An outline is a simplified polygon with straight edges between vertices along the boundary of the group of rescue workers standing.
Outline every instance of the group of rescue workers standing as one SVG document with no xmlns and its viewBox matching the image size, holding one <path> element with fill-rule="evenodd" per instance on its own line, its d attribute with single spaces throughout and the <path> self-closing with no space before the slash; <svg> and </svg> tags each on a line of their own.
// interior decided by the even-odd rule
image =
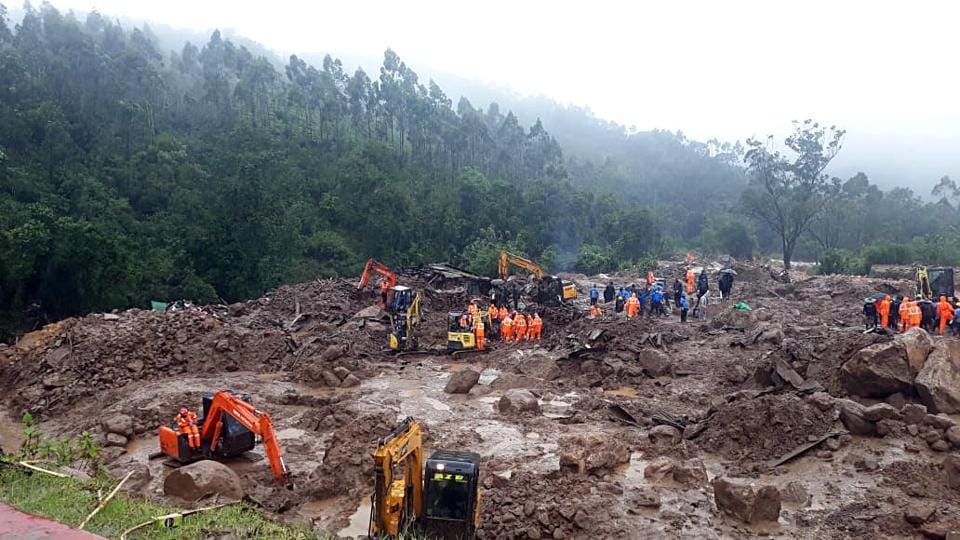
<svg viewBox="0 0 960 540">
<path fill-rule="evenodd" d="M 912 300 L 907 296 L 892 296 L 888 294 L 865 299 L 863 310 L 866 330 L 879 327 L 901 332 L 917 327 L 930 331 L 936 330 L 941 336 L 949 326 L 955 335 L 960 335 L 960 302 L 952 301 L 945 296 L 940 296 L 937 301 L 923 300 Z"/>
<path fill-rule="evenodd" d="M 614 302 L 614 312 L 625 313 L 627 318 L 634 318 L 646 314 L 650 316 L 668 316 L 671 309 L 671 299 L 678 310 L 681 322 L 686 322 L 690 304 L 689 296 L 697 295 L 694 311 L 702 314 L 709 288 L 709 277 L 705 268 L 697 275 L 691 266 L 685 272 L 686 287 L 679 277 L 673 281 L 673 296 L 655 276 L 653 272 L 647 272 L 645 285 L 623 285 L 616 287 L 612 281 L 607 284 L 602 293 L 603 303 Z M 589 293 L 590 302 L 589 317 L 594 318 L 602 317 L 603 312 L 600 306 L 601 293 L 598 285 L 594 284 Z M 729 298 L 734 279 L 734 273 L 729 271 L 720 271 L 719 286 L 722 299 Z"/>
</svg>

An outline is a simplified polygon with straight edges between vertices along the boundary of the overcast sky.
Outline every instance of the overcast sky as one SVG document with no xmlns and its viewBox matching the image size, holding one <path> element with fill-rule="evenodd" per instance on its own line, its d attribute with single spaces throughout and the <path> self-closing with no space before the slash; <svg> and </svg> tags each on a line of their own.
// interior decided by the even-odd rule
<svg viewBox="0 0 960 540">
<path fill-rule="evenodd" d="M 212 0 L 50 0 L 57 8 L 142 18 L 190 29 L 230 28 L 281 53 L 323 51 L 353 57 L 378 57 L 389 46 L 419 72 L 447 72 L 512 88 L 522 94 L 544 94 L 561 102 L 589 106 L 598 116 L 640 128 L 680 129 L 694 138 L 742 139 L 753 134 L 782 133 L 792 120 L 810 117 L 847 128 L 849 136 L 837 170 L 865 170 L 873 178 L 893 178 L 922 187 L 932 185 L 942 174 L 960 175 L 960 2 L 811 1 L 795 2 L 765 0 L 624 2 L 506 1 L 339 1 L 335 2 Z"/>
</svg>

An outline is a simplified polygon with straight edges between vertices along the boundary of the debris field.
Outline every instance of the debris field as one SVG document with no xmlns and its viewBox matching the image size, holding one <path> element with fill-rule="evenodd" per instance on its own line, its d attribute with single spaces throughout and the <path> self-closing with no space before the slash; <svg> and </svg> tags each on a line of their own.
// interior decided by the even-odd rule
<svg viewBox="0 0 960 540">
<path fill-rule="evenodd" d="M 738 263 L 732 300 L 707 306 L 707 320 L 680 323 L 678 315 L 627 319 L 605 304 L 603 318 L 590 319 L 559 308 L 544 308 L 543 343 L 505 344 L 488 335 L 488 352 L 453 356 L 446 353 L 446 313 L 464 308 L 469 299 L 464 287 L 435 288 L 421 278 L 400 279 L 424 295 L 419 354 L 396 356 L 385 351 L 389 326 L 370 291 L 356 291 L 355 280 L 329 279 L 283 287 L 245 303 L 208 306 L 179 305 L 165 312 L 131 310 L 65 320 L 23 337 L 16 345 L 0 346 L 0 383 L 5 433 L 29 410 L 46 434 L 95 433 L 105 448 L 99 460 L 116 477 L 136 471 L 123 489 L 187 507 L 242 495 L 279 521 L 310 524 L 319 532 L 342 537 L 366 536 L 375 442 L 407 415 L 424 424 L 427 455 L 436 448 L 476 451 L 483 457 L 480 538 L 619 538 L 772 536 L 786 538 L 960 538 L 960 340 L 915 329 L 903 335 L 863 331 L 861 299 L 877 292 L 912 293 L 913 282 L 901 279 L 795 275 L 788 285 L 762 267 Z M 292 490 L 276 485 L 259 448 L 190 478 L 156 458 L 158 426 L 171 423 L 180 406 L 199 408 L 202 396 L 224 389 L 249 395 L 255 406 L 271 414 L 293 480 Z M 563 275 L 579 283 L 578 313 L 587 312 L 586 290 L 594 283 L 640 283 L 640 275 L 617 274 L 608 276 Z M 683 273 L 678 263 L 663 262 L 657 274 L 671 282 Z M 750 311 L 732 309 L 738 300 L 750 304 Z"/>
</svg>

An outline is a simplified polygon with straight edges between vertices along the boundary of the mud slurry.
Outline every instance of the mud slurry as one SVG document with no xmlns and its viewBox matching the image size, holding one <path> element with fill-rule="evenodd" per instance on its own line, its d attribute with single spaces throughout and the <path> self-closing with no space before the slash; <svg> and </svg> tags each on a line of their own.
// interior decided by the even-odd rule
<svg viewBox="0 0 960 540">
<path fill-rule="evenodd" d="M 546 310 L 543 343 L 506 346 L 493 339 L 488 353 L 452 358 L 441 353 L 395 357 L 384 354 L 387 325 L 368 309 L 375 300 L 345 280 L 325 280 L 281 288 L 257 300 L 229 306 L 192 307 L 165 313 L 133 311 L 63 321 L 0 351 L 3 405 L 12 417 L 31 410 L 46 433 L 67 434 L 86 429 L 105 437 L 102 418 L 125 414 L 134 420 L 125 446 L 105 450 L 103 462 L 115 475 L 136 467 L 151 472 L 140 493 L 160 500 L 167 467 L 149 456 L 157 451 L 156 429 L 185 404 L 198 408 L 201 396 L 224 388 L 249 394 L 257 407 L 270 413 L 295 480 L 292 491 L 276 486 L 259 449 L 227 464 L 240 474 L 249 497 L 281 521 L 311 522 L 318 531 L 341 536 L 365 535 L 373 480 L 371 454 L 376 440 L 409 415 L 425 424 L 427 453 L 439 448 L 474 450 L 483 456 L 482 538 L 609 538 L 670 537 L 724 538 L 763 535 L 793 538 L 943 537 L 960 527 L 960 490 L 947 487 L 940 462 L 951 452 L 937 452 L 916 435 L 895 430 L 884 437 L 837 435 L 784 465 L 771 464 L 792 449 L 843 429 L 836 399 L 846 397 L 838 381 L 838 368 L 861 348 L 890 338 L 861 332 L 860 299 L 876 291 L 911 289 L 909 281 L 811 276 L 789 285 L 775 281 L 765 269 L 741 264 L 733 298 L 750 303 L 753 312 L 733 312 L 730 303 L 708 305 L 708 320 L 681 325 L 675 316 L 625 321 L 608 308 L 603 319 L 573 318 L 568 310 Z M 710 481 L 720 477 L 779 488 L 783 503 L 778 522 L 745 524 L 718 511 Z M 433 291 L 427 283 L 407 282 L 424 293 L 423 347 L 443 349 L 446 311 L 462 306 L 468 298 L 461 290 Z M 538 412 L 502 414 L 497 405 L 513 389 L 529 389 L 540 403 Z M 464 368 L 479 371 L 481 381 L 466 394 L 445 394 L 448 377 Z M 904 519 L 910 505 L 932 505 L 935 511 L 921 524 Z M 783 365 L 813 384 L 800 389 L 783 380 Z M 660 272 L 672 282 L 677 265 L 665 262 Z M 640 276 L 619 275 L 616 283 L 640 282 Z"/>
</svg>

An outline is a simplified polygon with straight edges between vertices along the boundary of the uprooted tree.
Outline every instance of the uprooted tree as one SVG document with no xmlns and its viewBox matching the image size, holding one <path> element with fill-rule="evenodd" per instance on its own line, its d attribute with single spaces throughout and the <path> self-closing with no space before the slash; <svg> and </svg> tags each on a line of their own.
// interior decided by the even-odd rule
<svg viewBox="0 0 960 540">
<path fill-rule="evenodd" d="M 828 176 L 823 172 L 840 150 L 845 131 L 832 126 L 825 127 L 811 120 L 794 123 L 794 132 L 786 138 L 785 144 L 792 154 L 787 156 L 772 148 L 773 136 L 768 137 L 766 141 L 748 138 L 745 158 L 750 178 L 750 186 L 742 195 L 743 206 L 747 213 L 770 226 L 780 236 L 783 253 L 784 267 L 789 270 L 794 249 L 798 240 L 823 208 L 823 198 L 828 188 Z"/>
</svg>

